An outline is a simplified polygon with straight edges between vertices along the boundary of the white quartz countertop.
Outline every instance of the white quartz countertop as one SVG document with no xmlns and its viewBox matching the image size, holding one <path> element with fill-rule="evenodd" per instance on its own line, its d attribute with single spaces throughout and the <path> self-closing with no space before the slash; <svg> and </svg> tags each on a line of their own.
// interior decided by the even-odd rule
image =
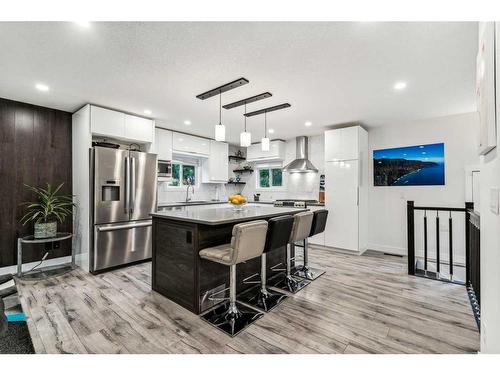
<svg viewBox="0 0 500 375">
<path fill-rule="evenodd" d="M 303 209 L 286 207 L 275 207 L 268 205 L 261 205 L 255 204 L 245 205 L 242 211 L 236 211 L 231 204 L 222 204 L 218 205 L 199 206 L 201 205 L 169 207 L 163 210 L 159 210 L 152 214 L 153 218 L 161 218 L 171 220 L 209 225 L 216 225 L 241 222 L 251 220 L 265 219 L 273 217 L 301 212 L 307 210 Z"/>
</svg>

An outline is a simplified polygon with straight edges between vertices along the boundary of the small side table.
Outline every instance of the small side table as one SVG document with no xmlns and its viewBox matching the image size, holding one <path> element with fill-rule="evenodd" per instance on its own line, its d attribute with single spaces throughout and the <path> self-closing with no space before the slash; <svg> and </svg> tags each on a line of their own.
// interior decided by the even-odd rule
<svg viewBox="0 0 500 375">
<path fill-rule="evenodd" d="M 52 243 L 52 251 L 54 242 L 62 241 L 65 240 L 70 239 L 74 236 L 72 233 L 62 232 L 58 232 L 55 237 L 45 238 L 36 238 L 32 235 L 18 238 L 17 251 L 17 277 L 22 277 L 22 244 L 25 243 L 37 244 L 44 243 Z M 75 265 L 74 264 L 74 259 L 72 255 L 72 259 L 71 266 Z"/>
</svg>

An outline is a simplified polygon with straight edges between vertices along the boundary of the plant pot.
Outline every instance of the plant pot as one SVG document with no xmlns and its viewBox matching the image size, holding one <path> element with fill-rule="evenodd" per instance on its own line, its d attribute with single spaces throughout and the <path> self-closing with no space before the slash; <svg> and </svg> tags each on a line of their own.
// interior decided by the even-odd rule
<svg viewBox="0 0 500 375">
<path fill-rule="evenodd" d="M 46 223 L 35 223 L 34 226 L 34 238 L 40 239 L 44 238 L 48 238 L 55 237 L 57 233 L 57 222 L 50 222 Z"/>
</svg>

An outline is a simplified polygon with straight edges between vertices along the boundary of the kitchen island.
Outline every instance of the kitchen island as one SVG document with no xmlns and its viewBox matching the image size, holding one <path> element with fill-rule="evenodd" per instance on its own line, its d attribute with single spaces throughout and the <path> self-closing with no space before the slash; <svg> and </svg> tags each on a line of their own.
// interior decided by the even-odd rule
<svg viewBox="0 0 500 375">
<path fill-rule="evenodd" d="M 201 249 L 219 245 L 230 242 L 233 226 L 239 223 L 262 219 L 266 220 L 278 216 L 297 213 L 306 210 L 296 208 L 249 204 L 241 211 L 235 211 L 230 204 L 211 206 L 186 206 L 174 207 L 151 214 L 153 218 L 152 283 L 152 289 L 194 313 L 199 314 L 216 304 L 208 298 L 212 293 L 221 292 L 217 297 L 223 296 L 222 291 L 229 286 L 229 267 L 200 258 L 198 254 Z M 260 257 L 238 265 L 237 270 L 237 293 L 256 285 L 243 282 L 249 277 L 258 273 L 260 269 Z M 280 263 L 284 266 L 286 261 L 286 248 L 280 248 L 267 254 L 268 276 L 272 277 L 275 273 L 270 268 Z"/>
</svg>

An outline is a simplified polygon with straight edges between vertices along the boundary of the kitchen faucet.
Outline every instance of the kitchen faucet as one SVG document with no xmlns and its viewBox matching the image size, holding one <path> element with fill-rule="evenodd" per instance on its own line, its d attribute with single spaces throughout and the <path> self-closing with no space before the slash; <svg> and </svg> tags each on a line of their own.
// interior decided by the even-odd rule
<svg viewBox="0 0 500 375">
<path fill-rule="evenodd" d="M 189 197 L 189 192 L 191 186 L 193 196 L 194 194 L 194 187 L 193 182 L 194 182 L 192 177 L 187 177 L 186 181 L 187 183 L 186 197 L 185 201 L 186 203 L 190 201 L 193 198 Z"/>
</svg>

